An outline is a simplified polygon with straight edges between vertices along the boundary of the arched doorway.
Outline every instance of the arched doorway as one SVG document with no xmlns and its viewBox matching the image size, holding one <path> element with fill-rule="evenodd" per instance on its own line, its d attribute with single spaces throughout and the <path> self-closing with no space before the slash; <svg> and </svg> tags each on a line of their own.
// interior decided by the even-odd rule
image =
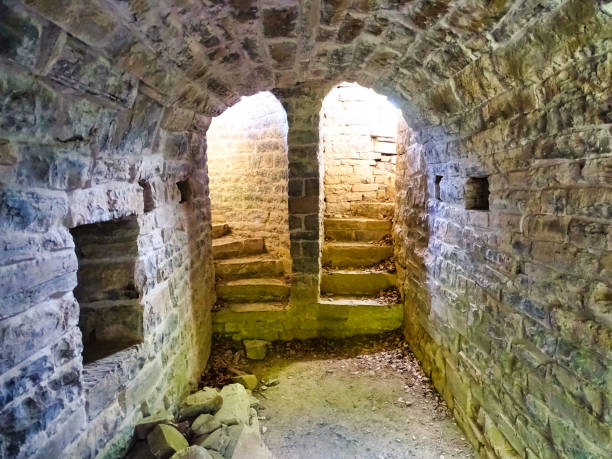
<svg viewBox="0 0 612 459">
<path fill-rule="evenodd" d="M 395 206 L 395 188 L 398 128 L 402 120 L 401 113 L 385 97 L 357 84 L 344 82 L 333 88 L 323 101 L 320 122 L 320 151 L 323 164 L 324 220 L 324 240 L 322 251 L 321 297 L 323 302 L 335 304 L 392 304 L 398 302 L 391 230 Z"/>
<path fill-rule="evenodd" d="M 291 269 L 288 217 L 288 199 L 287 116 L 280 102 L 270 92 L 263 92 L 252 96 L 246 97 L 219 116 L 213 119 L 207 133 L 209 185 L 213 228 L 213 254 L 215 261 L 217 307 L 237 305 L 242 308 L 249 304 L 276 306 L 286 303 L 289 293 L 289 287 L 286 277 Z"/>
</svg>

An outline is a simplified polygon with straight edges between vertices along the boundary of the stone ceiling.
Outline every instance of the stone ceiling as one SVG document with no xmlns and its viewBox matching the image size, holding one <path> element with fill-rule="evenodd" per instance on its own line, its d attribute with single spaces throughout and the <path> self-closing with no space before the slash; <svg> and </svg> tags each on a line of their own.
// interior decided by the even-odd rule
<svg viewBox="0 0 612 459">
<path fill-rule="evenodd" d="M 332 85 L 344 80 L 351 80 L 372 87 L 394 99 L 413 123 L 423 119 L 427 124 L 440 124 L 442 118 L 462 113 L 512 88 L 543 80 L 556 74 L 580 53 L 598 54 L 611 48 L 612 22 L 602 1 L 587 0 L 276 0 L 24 0 L 25 4 L 99 51 L 110 60 L 138 77 L 151 88 L 165 105 L 176 104 L 214 116 L 239 98 L 259 91 L 305 83 Z"/>
</svg>

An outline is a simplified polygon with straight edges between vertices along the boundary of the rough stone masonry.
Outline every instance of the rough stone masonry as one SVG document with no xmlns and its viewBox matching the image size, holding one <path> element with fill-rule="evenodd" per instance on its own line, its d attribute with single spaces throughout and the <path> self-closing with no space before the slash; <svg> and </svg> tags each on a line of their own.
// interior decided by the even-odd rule
<svg viewBox="0 0 612 459">
<path fill-rule="evenodd" d="M 286 109 L 288 125 L 288 198 L 292 285 L 290 301 L 316 334 L 317 317 L 308 312 L 319 293 L 322 186 L 319 152 L 319 114 L 324 96 L 343 80 L 373 88 L 400 107 L 407 124 L 399 141 L 394 231 L 398 272 L 405 310 L 404 329 L 407 338 L 476 450 L 484 457 L 610 457 L 612 427 L 612 4 L 606 0 L 246 0 L 236 1 L 0 0 L 0 457 L 120 457 L 126 450 L 136 421 L 161 409 L 174 411 L 206 365 L 211 337 L 210 309 L 214 301 L 205 134 L 211 119 L 246 95 L 271 89 Z M 83 346 L 111 335 L 93 326 L 95 340 L 83 339 L 79 324 L 82 307 L 74 292 L 88 255 L 73 236 L 90 223 L 117 230 L 126 218 L 136 219 L 138 231 L 125 261 L 133 268 L 133 281 L 119 292 L 88 306 L 122 324 L 122 310 L 143 323 L 136 343 L 83 366 Z"/>
</svg>

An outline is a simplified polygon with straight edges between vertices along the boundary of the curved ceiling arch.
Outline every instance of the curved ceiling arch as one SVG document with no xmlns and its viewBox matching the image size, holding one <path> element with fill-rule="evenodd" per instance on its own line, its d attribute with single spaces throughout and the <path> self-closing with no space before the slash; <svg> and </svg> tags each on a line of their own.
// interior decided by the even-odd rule
<svg viewBox="0 0 612 459">
<path fill-rule="evenodd" d="M 328 0 L 318 1 L 276 0 L 189 0 L 173 1 L 63 0 L 61 6 L 46 0 L 25 0 L 25 4 L 97 50 L 155 90 L 165 105 L 177 105 L 214 116 L 243 96 L 302 83 L 332 87 L 337 82 L 354 81 L 386 95 L 402 108 L 407 120 L 437 125 L 460 113 L 464 113 L 507 91 L 554 77 L 572 61 L 585 59 L 606 52 L 612 29 L 610 17 L 598 8 L 595 1 L 571 0 Z"/>
</svg>

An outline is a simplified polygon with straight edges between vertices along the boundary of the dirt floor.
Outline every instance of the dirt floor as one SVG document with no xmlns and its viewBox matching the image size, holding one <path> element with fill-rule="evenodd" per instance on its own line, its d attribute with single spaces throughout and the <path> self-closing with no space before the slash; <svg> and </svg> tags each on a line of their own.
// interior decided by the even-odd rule
<svg viewBox="0 0 612 459">
<path fill-rule="evenodd" d="M 242 351 L 230 351 L 227 343 L 216 343 L 211 360 L 212 365 L 203 384 L 210 385 L 223 385 L 235 373 L 252 372 L 262 381 L 254 393 L 260 401 L 259 414 L 265 442 L 277 458 L 329 458 L 470 458 L 476 456 L 450 415 L 444 403 L 434 390 L 401 336 L 393 334 L 382 337 L 340 341 L 317 341 L 278 343 L 269 352 L 266 360 L 259 362 L 245 361 Z"/>
</svg>

